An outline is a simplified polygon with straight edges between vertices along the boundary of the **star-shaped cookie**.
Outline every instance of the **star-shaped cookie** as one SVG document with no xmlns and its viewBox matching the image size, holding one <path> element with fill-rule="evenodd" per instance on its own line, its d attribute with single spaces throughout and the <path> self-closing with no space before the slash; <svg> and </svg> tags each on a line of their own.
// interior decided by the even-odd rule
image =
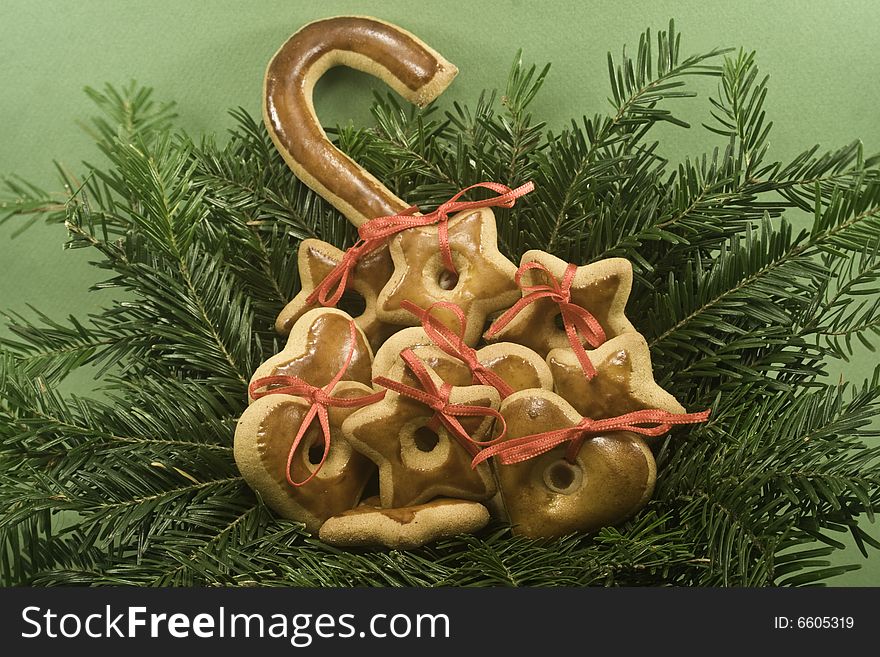
<svg viewBox="0 0 880 657">
<path fill-rule="evenodd" d="M 628 260 L 621 258 L 610 258 L 577 268 L 571 287 L 571 302 L 585 309 L 594 316 L 604 330 L 607 339 L 635 330 L 624 314 L 632 283 L 632 267 Z M 556 324 L 560 312 L 558 303 L 546 298 L 540 298 L 525 307 L 502 329 L 491 337 L 490 342 L 509 341 L 525 345 L 544 357 L 553 349 L 568 346 L 569 342 L 565 330 Z M 521 259 L 521 265 L 531 262 L 541 263 L 559 282 L 563 280 L 568 263 L 553 255 L 537 250 L 525 252 Z M 549 284 L 546 274 L 540 270 L 530 269 L 522 277 L 522 287 Z M 523 289 L 522 297 L 528 293 Z"/>
<path fill-rule="evenodd" d="M 376 316 L 377 300 L 379 293 L 391 277 L 393 264 L 387 247 L 384 246 L 367 254 L 357 263 L 348 281 L 348 288 L 363 297 L 364 307 L 363 312 L 355 317 L 355 321 L 367 336 L 372 347 L 375 349 L 400 327 L 380 321 Z M 306 239 L 301 242 L 298 253 L 298 268 L 302 289 L 283 309 L 276 320 L 275 329 L 282 334 L 289 333 L 294 323 L 308 310 L 320 307 L 317 303 L 310 303 L 307 298 L 341 260 L 345 252 L 325 242 L 315 239 Z"/>
<path fill-rule="evenodd" d="M 356 411 L 342 425 L 343 434 L 356 450 L 366 455 L 379 466 L 379 483 L 381 506 L 387 508 L 397 508 L 424 503 L 438 496 L 484 501 L 492 497 L 496 489 L 494 479 L 487 464 L 481 464 L 475 469 L 471 467 L 472 454 L 439 423 L 436 430 L 429 427 L 435 411 L 426 405 L 390 390 L 381 401 Z M 449 403 L 498 408 L 500 396 L 492 386 L 451 387 Z M 487 440 L 494 425 L 494 417 L 473 416 L 457 418 L 474 441 Z M 421 385 L 401 360 L 392 368 L 388 378 L 419 389 Z M 428 373 L 438 387 L 442 384 L 441 376 L 429 369 Z"/>
<path fill-rule="evenodd" d="M 467 318 L 467 331 L 464 337 L 466 343 L 474 347 L 479 339 L 487 316 L 514 303 L 521 295 L 514 281 L 516 266 L 500 253 L 497 246 L 497 235 L 494 214 L 489 208 L 459 212 L 448 223 L 449 244 L 457 275 L 450 275 L 443 264 L 438 242 L 438 229 L 436 225 L 411 228 L 393 237 L 389 247 L 394 266 L 394 273 L 379 295 L 377 313 L 380 320 L 390 323 L 407 326 L 417 325 L 420 320 L 401 307 L 401 301 L 408 300 L 423 309 L 436 302 L 450 302 L 459 306 Z M 439 309 L 436 314 L 444 323 L 454 327 L 455 319 Z"/>
<path fill-rule="evenodd" d="M 586 351 L 597 373 L 591 380 L 585 376 L 577 358 L 571 348 L 553 349 L 546 358 L 554 379 L 555 391 L 575 408 L 581 415 L 595 419 L 605 419 L 644 409 L 660 409 L 672 413 L 684 413 L 685 409 L 674 397 L 656 384 L 653 375 L 650 354 L 646 341 L 638 332 L 623 334 L 609 340 L 596 349 Z"/>
</svg>

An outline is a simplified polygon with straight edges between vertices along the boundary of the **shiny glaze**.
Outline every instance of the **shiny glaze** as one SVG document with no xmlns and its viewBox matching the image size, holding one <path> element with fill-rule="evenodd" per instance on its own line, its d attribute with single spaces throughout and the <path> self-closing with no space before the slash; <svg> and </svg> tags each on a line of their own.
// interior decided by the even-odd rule
<svg viewBox="0 0 880 657">
<path fill-rule="evenodd" d="M 330 191 L 344 203 L 369 218 L 393 214 L 407 208 L 405 204 L 349 158 L 340 153 L 328 140 L 314 114 L 311 97 L 315 80 L 331 62 L 324 59 L 335 57 L 341 52 L 353 55 L 345 64 L 363 69 L 373 66 L 381 67 L 409 89 L 416 90 L 430 83 L 442 68 L 442 63 L 419 41 L 404 31 L 379 21 L 360 17 L 339 17 L 313 23 L 304 27 L 291 37 L 274 56 L 267 69 L 264 86 L 264 113 L 270 132 L 280 149 L 312 176 L 318 187 Z"/>
<path fill-rule="evenodd" d="M 305 332 L 303 339 L 293 333 L 288 344 L 282 352 L 269 361 L 272 365 L 271 375 L 298 376 L 314 386 L 325 386 L 344 365 L 348 352 L 349 330 L 348 317 L 334 311 L 323 313 L 314 320 Z M 351 380 L 370 385 L 371 379 L 372 359 L 370 349 L 360 333 L 356 333 L 356 349 L 342 380 Z"/>
<path fill-rule="evenodd" d="M 489 370 L 498 374 L 514 391 L 542 387 L 535 366 L 516 354 L 496 354 L 484 359 L 480 357 L 482 350 L 477 350 L 477 361 Z M 433 369 L 443 381 L 455 386 L 464 386 L 480 384 L 474 380 L 470 371 L 465 364 L 442 351 L 438 347 L 430 346 L 417 346 L 413 349 L 420 359 Z M 404 381 L 413 386 L 415 379 L 408 372 Z"/>
<path fill-rule="evenodd" d="M 548 468 L 556 467 L 565 455 L 567 443 L 525 462 L 509 465 L 497 464 L 496 471 L 506 510 L 515 533 L 531 537 L 546 537 L 559 536 L 573 532 L 591 532 L 608 525 L 617 524 L 639 509 L 649 498 L 653 491 L 656 469 L 651 453 L 640 437 L 629 432 L 615 432 L 585 440 L 577 455 L 576 462 L 583 476 L 570 491 L 563 493 L 553 491 L 547 482 Z M 502 413 L 507 423 L 509 439 L 575 425 L 580 420 L 561 399 L 555 400 L 550 396 L 526 396 L 510 397 L 502 406 Z"/>
<path fill-rule="evenodd" d="M 599 362 L 591 358 L 597 373 L 592 380 L 588 379 L 578 364 L 574 365 L 564 364 L 551 358 L 548 362 L 553 373 L 557 392 L 582 415 L 596 419 L 614 417 L 646 407 L 631 395 L 633 368 L 632 358 L 626 349 L 620 349 L 609 354 Z"/>
<path fill-rule="evenodd" d="M 477 358 L 481 365 L 496 374 L 515 391 L 542 387 L 541 379 L 534 364 L 518 354 L 513 353 L 488 355 L 485 348 L 477 352 Z"/>
<path fill-rule="evenodd" d="M 454 386 L 469 386 L 473 384 L 471 372 L 465 364 L 432 346 L 415 347 L 414 351 L 424 363 L 436 373 L 443 381 Z M 402 382 L 412 386 L 419 387 L 420 385 L 415 377 L 409 370 L 405 369 L 399 378 Z"/>
<path fill-rule="evenodd" d="M 393 237 L 391 251 L 395 266 L 395 274 L 383 291 L 379 300 L 379 316 L 395 323 L 418 324 L 418 319 L 400 309 L 401 301 L 408 300 L 424 309 L 438 301 L 456 303 L 468 317 L 468 330 L 464 340 L 472 347 L 479 340 L 485 315 L 513 304 L 521 296 L 513 278 L 517 268 L 498 251 L 494 225 L 494 215 L 488 208 L 476 211 L 459 213 L 449 220 L 449 242 L 459 279 L 454 289 L 442 289 L 439 279 L 444 270 L 438 248 L 438 228 L 434 226 L 412 228 Z M 449 328 L 457 330 L 457 322 L 452 314 L 437 308 L 434 315 Z"/>
<path fill-rule="evenodd" d="M 432 367 L 445 382 L 458 386 L 478 384 L 479 380 L 472 376 L 464 362 L 448 354 L 432 343 L 430 339 L 421 327 L 410 327 L 399 332 L 376 352 L 373 363 L 374 377 L 386 375 L 399 360 L 399 353 L 405 348 L 411 348 L 418 357 Z M 496 343 L 475 351 L 477 360 L 482 366 L 500 376 L 514 391 L 532 388 L 552 388 L 552 377 L 545 361 L 536 353 L 525 347 L 510 343 Z"/>
</svg>

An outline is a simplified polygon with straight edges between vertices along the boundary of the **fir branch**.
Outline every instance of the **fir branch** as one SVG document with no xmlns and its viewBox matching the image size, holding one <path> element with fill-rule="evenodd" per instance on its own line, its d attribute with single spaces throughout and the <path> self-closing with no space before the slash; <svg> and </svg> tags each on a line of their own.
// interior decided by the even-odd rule
<svg viewBox="0 0 880 657">
<path fill-rule="evenodd" d="M 653 67 L 652 42 L 650 28 L 640 36 L 635 63 L 623 50 L 620 65 L 615 65 L 612 55 L 608 52 L 608 66 L 613 98 L 612 104 L 617 110 L 610 124 L 626 126 L 628 132 L 635 133 L 642 137 L 646 129 L 661 122 L 667 122 L 684 127 L 690 127 L 687 123 L 675 117 L 667 110 L 655 107 L 661 100 L 692 97 L 694 92 L 679 91 L 686 83 L 679 78 L 696 75 L 718 76 L 721 70 L 716 66 L 703 63 L 722 54 L 728 49 L 716 49 L 704 54 L 690 56 L 680 62 L 680 36 L 675 30 L 674 20 L 670 20 L 667 31 L 657 32 L 657 43 L 656 76 Z"/>
</svg>

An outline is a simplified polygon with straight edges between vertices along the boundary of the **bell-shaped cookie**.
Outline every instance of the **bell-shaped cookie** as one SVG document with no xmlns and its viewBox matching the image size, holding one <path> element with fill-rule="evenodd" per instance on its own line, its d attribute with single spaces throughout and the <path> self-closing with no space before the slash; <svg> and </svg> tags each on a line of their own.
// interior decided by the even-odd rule
<svg viewBox="0 0 880 657">
<path fill-rule="evenodd" d="M 436 347 L 422 327 L 411 327 L 402 330 L 390 337 L 375 354 L 373 365 L 373 377 L 386 375 L 399 360 L 399 355 L 405 348 L 410 348 L 446 382 L 460 386 L 480 383 L 479 378 L 466 363 Z M 538 387 L 552 390 L 553 382 L 552 375 L 546 361 L 529 348 L 513 343 L 495 343 L 472 352 L 477 364 L 498 376 L 507 388 L 498 390 L 504 396 L 514 391 Z M 492 385 L 489 379 L 483 384 Z"/>
</svg>

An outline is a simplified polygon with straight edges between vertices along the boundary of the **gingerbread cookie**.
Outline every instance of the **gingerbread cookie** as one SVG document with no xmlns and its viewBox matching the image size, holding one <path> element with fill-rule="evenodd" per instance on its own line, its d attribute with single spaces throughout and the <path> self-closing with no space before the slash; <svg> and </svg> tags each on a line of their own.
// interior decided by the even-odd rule
<svg viewBox="0 0 880 657">
<path fill-rule="evenodd" d="M 359 226 L 372 218 L 396 214 L 407 209 L 408 205 L 389 191 L 382 183 L 337 149 L 328 139 L 315 113 L 312 94 L 316 81 L 331 67 L 342 65 L 376 76 L 407 100 L 422 107 L 443 92 L 457 73 L 457 68 L 415 36 L 399 27 L 374 18 L 351 16 L 341 16 L 313 22 L 300 29 L 285 42 L 269 62 L 264 80 L 263 117 L 272 140 L 296 176 L 333 205 L 355 225 Z"/>
<path fill-rule="evenodd" d="M 570 348 L 554 349 L 548 355 L 547 362 L 553 375 L 555 391 L 575 408 L 582 415 L 597 419 L 618 416 L 642 409 L 660 409 L 673 413 L 684 413 L 685 409 L 674 397 L 655 383 L 653 375 L 649 349 L 643 337 L 639 333 L 631 332 L 612 338 L 596 349 L 586 351 L 598 374 L 591 379 L 586 377 L 575 354 Z"/>
<path fill-rule="evenodd" d="M 489 341 L 510 341 L 525 345 L 544 357 L 553 349 L 573 346 L 565 327 L 557 326 L 559 316 L 576 331 L 580 345 L 587 341 L 594 347 L 618 335 L 636 331 L 624 314 L 632 283 L 632 267 L 628 260 L 620 258 L 605 259 L 589 265 L 576 267 L 548 253 L 535 250 L 524 253 L 517 275 L 522 289 L 522 300 L 496 319 L 483 336 Z"/>
<path fill-rule="evenodd" d="M 433 341 L 422 327 L 410 327 L 400 331 L 387 340 L 376 352 L 373 363 L 373 377 L 385 376 L 399 360 L 399 354 L 408 347 L 447 383 L 460 386 L 475 384 L 491 385 L 497 389 L 502 399 L 517 390 L 532 388 L 553 389 L 552 375 L 546 361 L 526 347 L 512 343 L 496 343 L 475 351 L 462 342 Z"/>
<path fill-rule="evenodd" d="M 284 349 L 276 355 L 261 364 L 252 377 L 252 381 L 273 376 L 295 376 L 314 386 L 325 386 L 342 367 L 346 360 L 350 360 L 343 378 L 370 385 L 372 376 L 372 352 L 367 338 L 360 329 L 356 327 L 353 347 L 350 338 L 351 317 L 342 311 L 331 308 L 319 308 L 304 313 L 293 326 Z M 353 350 L 349 359 L 349 349 Z"/>
<path fill-rule="evenodd" d="M 325 520 L 356 505 L 376 466 L 371 461 L 351 448 L 339 430 L 343 422 L 356 408 L 330 405 L 327 409 L 329 445 L 325 445 L 321 427 L 316 422 L 304 427 L 310 420 L 309 413 L 315 401 L 303 397 L 284 394 L 268 394 L 255 400 L 245 411 L 237 424 L 234 441 L 234 459 L 244 479 L 261 497 L 266 504 L 282 517 L 304 523 L 308 531 L 316 533 Z M 343 381 L 335 385 L 331 393 L 334 398 L 353 401 L 375 399 L 373 389 L 357 382 Z"/>
<path fill-rule="evenodd" d="M 338 546 L 382 546 L 397 549 L 415 548 L 436 540 L 467 533 L 473 533 L 485 527 L 490 518 L 488 510 L 478 502 L 446 498 L 437 498 L 427 503 L 399 508 L 387 509 L 379 508 L 378 498 L 373 498 L 352 509 L 330 518 L 322 526 L 318 535 L 324 542 Z"/>
<path fill-rule="evenodd" d="M 521 295 L 514 281 L 516 266 L 500 253 L 497 247 L 497 237 L 494 214 L 488 207 L 473 210 L 460 212 L 448 220 L 448 239 L 440 240 L 442 227 L 433 225 L 413 227 L 394 236 L 390 243 L 390 251 L 394 265 L 394 273 L 379 295 L 376 315 L 384 322 L 403 325 L 417 325 L 420 321 L 402 306 L 402 301 L 409 301 L 423 309 L 437 302 L 447 302 L 457 305 L 465 314 L 468 326 L 463 339 L 469 346 L 476 345 L 487 317 L 494 312 L 512 305 Z M 436 314 L 447 326 L 454 327 L 454 318 L 440 309 Z M 448 244 L 447 256 L 437 244 Z M 446 261 L 451 258 L 454 272 Z"/>
<path fill-rule="evenodd" d="M 571 460 L 565 459 L 570 442 L 563 442 L 549 450 L 518 462 L 496 464 L 496 472 L 507 515 L 515 533 L 531 537 L 554 537 L 576 532 L 589 532 L 621 522 L 641 508 L 652 496 L 656 475 L 656 465 L 650 449 L 638 435 L 627 431 L 611 431 L 584 439 Z M 584 419 L 571 405 L 554 393 L 546 390 L 525 390 L 513 394 L 502 403 L 501 412 L 507 423 L 507 434 L 499 449 L 505 443 L 562 429 L 577 427 Z"/>
<path fill-rule="evenodd" d="M 333 302 L 324 304 L 328 298 L 321 299 L 315 290 L 344 258 L 344 252 L 325 242 L 314 239 L 306 239 L 299 245 L 298 264 L 301 286 L 301 290 L 280 313 L 276 321 L 276 330 L 283 334 L 289 333 L 294 323 L 308 310 L 325 305 L 337 305 Z M 360 258 L 354 265 L 346 285 L 363 299 L 364 309 L 353 318 L 367 337 L 374 350 L 401 327 L 381 322 L 376 315 L 377 296 L 392 274 L 393 266 L 387 247 L 382 247 Z"/>
<path fill-rule="evenodd" d="M 470 462 L 478 449 L 476 443 L 486 441 L 491 435 L 500 399 L 498 392 L 490 386 L 452 386 L 427 367 L 410 351 L 404 350 L 401 361 L 393 367 L 387 378 L 380 378 L 376 381 L 390 390 L 382 401 L 354 412 L 343 425 L 343 433 L 356 450 L 366 455 L 379 466 L 380 499 L 383 507 L 396 508 L 420 504 L 439 496 L 453 497 L 479 501 L 488 500 L 495 492 L 495 482 L 487 463 L 472 469 Z"/>
<path fill-rule="evenodd" d="M 408 327 L 394 334 L 376 352 L 373 361 L 373 378 L 391 376 L 392 370 L 401 365 L 400 355 L 405 349 L 410 349 L 433 371 L 445 382 L 457 386 L 467 386 L 475 384 L 472 373 L 466 364 L 436 347 L 421 327 Z"/>
</svg>

